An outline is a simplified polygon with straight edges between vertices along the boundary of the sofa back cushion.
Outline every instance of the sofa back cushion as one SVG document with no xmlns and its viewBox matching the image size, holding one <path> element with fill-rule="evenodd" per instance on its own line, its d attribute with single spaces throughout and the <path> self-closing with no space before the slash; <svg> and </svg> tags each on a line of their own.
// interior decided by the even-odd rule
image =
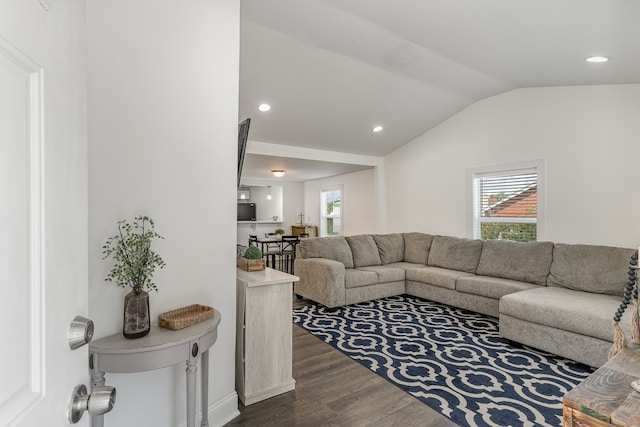
<svg viewBox="0 0 640 427">
<path fill-rule="evenodd" d="M 435 236 L 429 252 L 428 265 L 438 267 L 471 273 L 475 274 L 480 258 L 483 242 L 482 240 L 476 240 L 446 236 Z"/>
<path fill-rule="evenodd" d="M 544 286 L 546 282 L 551 266 L 554 246 L 552 242 L 519 242 L 504 240 L 486 240 L 483 244 L 479 263 L 476 274 L 486 276 L 516 280 Z"/>
<path fill-rule="evenodd" d="M 408 233 L 403 233 L 404 241 L 404 257 L 403 261 L 418 264 L 427 264 L 429 253 L 433 240 L 433 236 L 428 234 L 416 232 L 412 232 Z"/>
<path fill-rule="evenodd" d="M 547 285 L 595 293 L 622 296 L 628 279 L 628 271 L 630 258 L 635 251 L 631 249 L 605 246 L 556 243 L 554 247 L 553 258 Z"/>
<path fill-rule="evenodd" d="M 377 265 L 381 265 L 381 261 L 375 241 L 371 235 L 358 235 L 354 236 L 347 236 L 346 239 L 353 255 L 353 261 L 355 268 L 360 267 Z"/>
<path fill-rule="evenodd" d="M 403 235 L 399 233 L 395 233 L 391 234 L 375 234 L 372 236 L 376 244 L 382 264 L 387 264 L 399 262 L 402 262 L 404 258 L 405 246 Z"/>
<path fill-rule="evenodd" d="M 301 258 L 324 258 L 338 261 L 344 264 L 346 268 L 353 268 L 354 266 L 352 253 L 349 245 L 343 236 L 332 236 L 330 237 L 322 237 L 302 239 L 297 246 L 297 256 Z"/>
</svg>

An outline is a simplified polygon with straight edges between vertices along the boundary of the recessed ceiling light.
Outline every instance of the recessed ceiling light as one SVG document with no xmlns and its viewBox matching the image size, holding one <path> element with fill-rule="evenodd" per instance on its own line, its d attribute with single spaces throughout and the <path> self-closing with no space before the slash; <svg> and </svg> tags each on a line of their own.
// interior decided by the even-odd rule
<svg viewBox="0 0 640 427">
<path fill-rule="evenodd" d="M 608 62 L 609 60 L 609 58 L 604 56 L 591 56 L 586 58 L 585 57 L 585 61 L 592 63 L 599 63 Z"/>
<path fill-rule="evenodd" d="M 268 104 L 264 103 L 258 106 L 259 111 L 266 112 L 270 110 L 271 108 L 272 107 Z"/>
<path fill-rule="evenodd" d="M 383 127 L 379 125 L 376 126 L 372 128 L 372 132 L 377 133 L 383 130 Z"/>
</svg>

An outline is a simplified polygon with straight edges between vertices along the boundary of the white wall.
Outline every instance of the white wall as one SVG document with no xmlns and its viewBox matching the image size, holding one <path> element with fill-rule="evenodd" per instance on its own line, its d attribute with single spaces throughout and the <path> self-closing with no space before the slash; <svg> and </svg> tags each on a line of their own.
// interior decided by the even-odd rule
<svg viewBox="0 0 640 427">
<path fill-rule="evenodd" d="M 376 208 L 376 193 L 375 170 L 373 168 L 357 172 L 318 180 L 309 181 L 304 183 L 304 207 L 305 223 L 317 226 L 320 234 L 320 194 L 323 189 L 337 185 L 341 185 L 343 194 L 341 203 L 342 215 L 342 235 L 352 235 L 378 232 L 377 223 L 378 212 Z"/>
<path fill-rule="evenodd" d="M 554 242 L 601 244 L 636 248 L 640 242 L 640 198 L 638 194 L 638 164 L 640 154 L 640 85 L 616 85 L 519 89 L 478 102 L 389 155 L 385 160 L 388 206 L 388 222 L 390 231 L 420 231 L 458 236 L 471 236 L 468 229 L 469 191 L 467 169 L 501 164 L 543 159 L 546 165 L 546 239 Z"/>
<path fill-rule="evenodd" d="M 118 220 L 146 214 L 155 219 L 157 231 L 166 238 L 154 247 L 168 265 L 155 276 L 160 292 L 151 294 L 152 319 L 162 312 L 195 303 L 214 306 L 222 315 L 217 342 L 211 350 L 209 406 L 211 426 L 221 425 L 237 414 L 237 399 L 234 382 L 235 348 L 235 227 L 239 35 L 239 2 L 232 0 L 192 0 L 188 2 L 169 0 L 114 0 L 106 1 L 87 0 L 89 179 L 89 272 L 90 316 L 96 323 L 96 338 L 121 331 L 122 303 L 126 291 L 103 280 L 112 263 L 101 260 L 101 248 L 106 238 L 113 234 Z M 119 396 L 114 410 L 106 416 L 106 426 L 176 426 L 185 424 L 185 366 L 181 365 L 151 372 L 122 375 L 107 374 L 107 383 L 116 386 Z"/>
<path fill-rule="evenodd" d="M 283 211 L 284 218 L 283 227 L 286 233 L 290 233 L 292 224 L 293 225 L 299 224 L 299 214 L 304 211 L 304 187 L 303 183 L 296 182 L 284 183 L 283 196 L 284 200 Z"/>
<path fill-rule="evenodd" d="M 251 194 L 251 198 L 250 203 L 255 203 L 256 207 L 256 220 L 261 221 L 282 221 L 283 215 L 283 188 L 280 186 L 271 186 L 271 188 L 264 186 L 250 186 Z M 271 195 L 271 199 L 267 199 L 269 192 Z M 273 220 L 274 216 L 278 219 Z"/>
</svg>

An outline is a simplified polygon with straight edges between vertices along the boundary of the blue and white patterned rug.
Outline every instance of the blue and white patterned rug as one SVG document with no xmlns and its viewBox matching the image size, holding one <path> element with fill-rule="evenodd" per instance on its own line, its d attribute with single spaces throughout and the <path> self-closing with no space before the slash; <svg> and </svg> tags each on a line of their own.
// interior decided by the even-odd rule
<svg viewBox="0 0 640 427">
<path fill-rule="evenodd" d="M 293 322 L 303 328 L 462 426 L 562 426 L 562 396 L 594 371 L 587 366 L 527 347 L 505 342 L 499 335 L 497 319 L 468 311 L 405 295 L 345 306 L 332 313 L 319 304 L 293 309 Z"/>
</svg>

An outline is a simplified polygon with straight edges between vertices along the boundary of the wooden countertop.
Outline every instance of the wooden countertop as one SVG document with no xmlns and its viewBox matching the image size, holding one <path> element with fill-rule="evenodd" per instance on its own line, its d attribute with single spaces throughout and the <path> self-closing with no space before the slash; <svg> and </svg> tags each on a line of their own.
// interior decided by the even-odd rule
<svg viewBox="0 0 640 427">
<path fill-rule="evenodd" d="M 640 349 L 636 346 L 631 346 L 623 350 L 567 394 L 563 400 L 564 405 L 598 420 L 617 426 L 640 426 L 640 393 L 632 389 L 631 382 L 640 379 Z"/>
</svg>

